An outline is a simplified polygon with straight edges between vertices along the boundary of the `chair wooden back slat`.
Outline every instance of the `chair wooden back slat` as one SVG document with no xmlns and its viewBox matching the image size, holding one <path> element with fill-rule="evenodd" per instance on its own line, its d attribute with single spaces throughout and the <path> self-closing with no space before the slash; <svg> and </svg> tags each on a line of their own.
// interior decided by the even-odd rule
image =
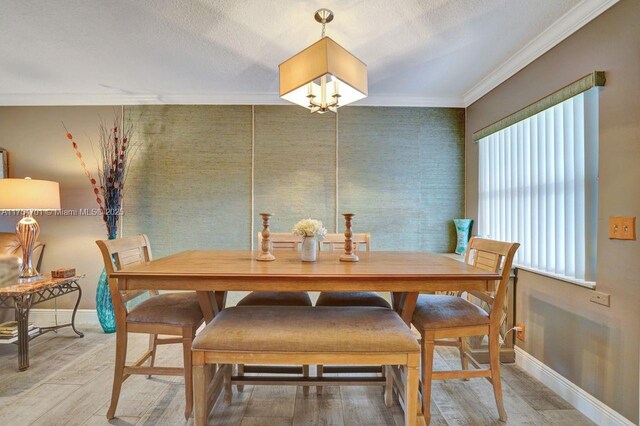
<svg viewBox="0 0 640 426">
<path fill-rule="evenodd" d="M 495 297 L 490 293 L 481 291 L 471 290 L 473 291 L 467 291 L 466 293 L 475 297 L 480 300 L 484 301 L 486 303 L 490 306 L 492 306 L 493 305 L 495 301 Z"/>
<path fill-rule="evenodd" d="M 144 263 L 150 260 L 148 256 L 146 251 L 141 247 L 137 247 L 126 251 L 116 253 L 116 265 L 119 270 L 127 266 Z"/>
<path fill-rule="evenodd" d="M 130 237 L 113 239 L 114 240 L 101 240 L 109 243 L 108 244 L 109 249 L 114 253 L 119 253 L 138 248 L 139 247 L 146 247 L 148 244 L 148 238 L 143 234 L 138 235 Z"/>
<path fill-rule="evenodd" d="M 345 237 L 343 233 L 328 233 L 320 244 L 321 250 L 334 251 L 342 251 L 345 247 Z M 370 234 L 366 233 L 356 233 L 352 234 L 353 248 L 355 252 L 362 250 L 369 252 L 371 249 L 371 243 Z"/>
<path fill-rule="evenodd" d="M 271 250 L 277 250 L 288 249 L 294 251 L 296 251 L 300 249 L 302 242 L 302 237 L 295 235 L 292 233 L 271 233 L 270 236 Z M 261 232 L 258 232 L 258 247 L 261 247 L 263 238 Z"/>
<path fill-rule="evenodd" d="M 136 264 L 143 264 L 151 261 L 152 257 L 149 240 L 146 235 L 142 234 L 137 236 L 122 238 L 111 240 L 98 240 L 96 243 L 100 249 L 105 267 L 117 321 L 121 321 L 126 320 L 127 310 L 125 303 L 147 293 L 154 295 L 159 293 L 156 291 L 137 290 L 131 291 L 126 291 L 119 289 L 118 280 L 110 277 L 110 274 L 125 267 Z"/>
<path fill-rule="evenodd" d="M 478 267 L 485 270 L 494 272 L 499 270 L 501 262 L 501 256 L 495 253 L 486 252 L 482 251 L 478 251 L 474 259 L 474 266 Z"/>
<path fill-rule="evenodd" d="M 519 243 L 510 243 L 478 238 L 473 237 L 469 242 L 468 248 L 465 259 L 467 263 L 477 267 L 481 269 L 493 272 L 500 272 L 501 278 L 496 284 L 494 291 L 487 292 L 471 291 L 467 293 L 481 300 L 489 305 L 489 313 L 491 321 L 501 321 L 503 314 L 503 306 L 507 291 L 514 256 L 519 246 Z"/>
</svg>

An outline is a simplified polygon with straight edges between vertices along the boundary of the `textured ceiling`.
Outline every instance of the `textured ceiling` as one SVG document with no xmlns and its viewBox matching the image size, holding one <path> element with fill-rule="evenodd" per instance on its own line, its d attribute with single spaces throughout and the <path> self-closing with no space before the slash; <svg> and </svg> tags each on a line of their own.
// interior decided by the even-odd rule
<svg viewBox="0 0 640 426">
<path fill-rule="evenodd" d="M 148 96 L 159 101 L 212 96 L 245 99 L 256 96 L 278 102 L 278 64 L 318 39 L 321 27 L 313 19 L 313 12 L 322 6 L 332 9 L 337 17 L 327 28 L 327 34 L 368 64 L 370 97 L 379 99 L 408 98 L 436 98 L 446 104 L 458 99 L 530 41 L 548 28 L 581 0 L 219 0 L 32 0 L 28 1 L 0 0 L 0 96 L 70 96 L 93 96 L 97 100 Z"/>
</svg>

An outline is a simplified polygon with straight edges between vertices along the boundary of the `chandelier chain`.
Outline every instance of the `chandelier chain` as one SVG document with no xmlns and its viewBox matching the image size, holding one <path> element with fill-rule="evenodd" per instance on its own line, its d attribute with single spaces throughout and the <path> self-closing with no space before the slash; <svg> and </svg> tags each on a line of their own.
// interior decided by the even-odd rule
<svg viewBox="0 0 640 426">
<path fill-rule="evenodd" d="M 323 22 L 322 24 L 321 37 L 322 38 L 326 37 L 325 36 L 325 33 L 326 23 Z"/>
</svg>

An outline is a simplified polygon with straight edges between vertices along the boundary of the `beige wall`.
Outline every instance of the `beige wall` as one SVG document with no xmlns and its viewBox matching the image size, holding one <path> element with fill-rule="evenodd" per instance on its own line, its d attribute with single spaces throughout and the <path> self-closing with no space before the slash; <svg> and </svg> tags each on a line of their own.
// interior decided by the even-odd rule
<svg viewBox="0 0 640 426">
<path fill-rule="evenodd" d="M 516 300 L 516 319 L 526 325 L 527 338 L 522 348 L 632 421 L 638 423 L 639 376 L 640 290 L 640 243 L 607 239 L 607 217 L 615 215 L 640 215 L 640 65 L 640 3 L 636 0 L 623 0 L 479 100 L 467 109 L 466 146 L 466 186 L 467 216 L 477 218 L 478 146 L 471 141 L 472 133 L 550 93 L 594 70 L 606 71 L 607 83 L 600 93 L 599 187 L 597 290 L 611 294 L 611 308 L 590 303 L 591 290 L 519 270 Z"/>
<path fill-rule="evenodd" d="M 10 177 L 23 177 L 30 176 L 35 179 L 53 180 L 60 183 L 61 193 L 61 204 L 64 209 L 92 208 L 97 206 L 88 181 L 84 174 L 62 127 L 63 121 L 81 144 L 80 148 L 91 166 L 95 164 L 88 139 L 98 141 L 97 128 L 101 117 L 108 118 L 113 114 L 113 107 L 0 107 L 0 146 L 9 151 Z M 74 267 L 87 276 L 83 283 L 83 296 L 82 309 L 95 307 L 95 287 L 100 271 L 101 258 L 94 241 L 106 237 L 106 229 L 101 217 L 70 217 L 57 216 L 39 218 L 41 229 L 40 240 L 46 243 L 41 271 L 47 271 L 61 267 Z M 18 218 L 0 216 L 0 231 L 13 231 Z M 76 295 L 68 295 L 58 300 L 58 306 L 71 307 Z"/>
</svg>

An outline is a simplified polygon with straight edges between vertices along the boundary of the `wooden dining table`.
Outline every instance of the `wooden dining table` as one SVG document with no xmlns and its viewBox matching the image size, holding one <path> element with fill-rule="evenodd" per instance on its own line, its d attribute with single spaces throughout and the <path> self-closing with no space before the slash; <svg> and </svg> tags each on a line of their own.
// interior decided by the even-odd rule
<svg viewBox="0 0 640 426">
<path fill-rule="evenodd" d="M 202 310 L 207 322 L 211 321 L 217 313 L 225 307 L 227 291 L 373 291 L 390 293 L 394 310 L 409 324 L 420 292 L 488 290 L 500 276 L 436 253 L 375 251 L 358 253 L 360 262 L 344 262 L 339 260 L 339 252 L 321 252 L 317 262 L 301 262 L 300 253 L 293 251 L 278 251 L 274 261 L 256 261 L 259 252 L 227 250 L 189 250 L 153 260 L 147 263 L 128 266 L 112 274 L 117 280 L 121 291 L 142 290 L 191 290 L 197 292 Z"/>
<path fill-rule="evenodd" d="M 358 252 L 359 262 L 344 262 L 339 260 L 340 252 L 321 252 L 317 262 L 301 262 L 299 251 L 275 251 L 276 259 L 272 261 L 257 261 L 258 252 L 248 251 L 210 250 L 189 250 L 143 263 L 128 266 L 110 275 L 118 279 L 120 291 L 154 290 L 185 290 L 196 291 L 206 322 L 210 321 L 224 308 L 228 291 L 367 291 L 390 292 L 393 308 L 406 323 L 410 324 L 417 300 L 420 292 L 490 290 L 500 276 L 439 254 L 424 252 L 392 252 L 384 251 Z M 212 371 L 211 396 L 215 401 L 220 391 L 223 369 L 218 369 L 215 375 Z M 404 378 L 397 372 L 393 381 L 400 389 Z M 420 424 L 425 422 L 420 411 L 418 417 Z"/>
</svg>

